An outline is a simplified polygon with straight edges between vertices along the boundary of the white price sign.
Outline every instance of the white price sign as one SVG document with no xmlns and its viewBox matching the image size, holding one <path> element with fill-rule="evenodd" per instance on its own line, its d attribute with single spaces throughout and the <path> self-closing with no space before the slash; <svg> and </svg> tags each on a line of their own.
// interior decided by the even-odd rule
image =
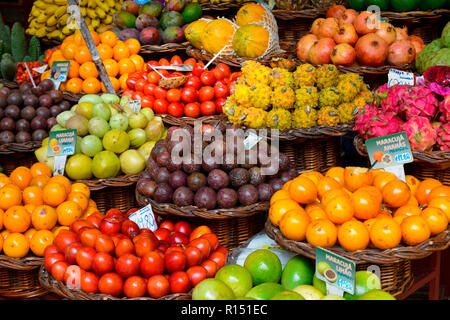
<svg viewBox="0 0 450 320">
<path fill-rule="evenodd" d="M 156 231 L 158 227 L 156 222 L 152 208 L 150 204 L 148 204 L 148 205 L 131 214 L 128 218 L 133 221 L 138 225 L 140 229 L 146 228 L 151 230 L 152 231 Z"/>
<path fill-rule="evenodd" d="M 412 86 L 415 84 L 414 73 L 399 70 L 395 69 L 390 69 L 388 75 L 388 87 L 391 87 L 395 85 L 408 85 Z"/>
<path fill-rule="evenodd" d="M 129 103 L 130 108 L 135 112 L 137 113 L 138 112 L 141 110 L 141 100 L 131 100 Z"/>
</svg>

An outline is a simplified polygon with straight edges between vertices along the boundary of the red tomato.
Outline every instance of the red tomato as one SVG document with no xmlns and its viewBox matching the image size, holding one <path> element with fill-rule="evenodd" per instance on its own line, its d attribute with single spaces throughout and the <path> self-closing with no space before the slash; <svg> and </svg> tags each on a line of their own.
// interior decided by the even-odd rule
<svg viewBox="0 0 450 320">
<path fill-rule="evenodd" d="M 176 232 L 171 233 L 171 234 L 168 239 L 168 244 L 172 246 L 175 245 L 187 245 L 189 241 L 188 236 L 183 233 L 174 231 Z"/>
<path fill-rule="evenodd" d="M 216 83 L 214 87 L 214 94 L 216 98 L 225 98 L 229 95 L 228 88 L 225 84 L 217 83 Z"/>
<path fill-rule="evenodd" d="M 111 254 L 104 252 L 98 252 L 94 257 L 92 268 L 94 272 L 100 276 L 106 273 L 111 272 L 114 270 L 114 260 Z"/>
<path fill-rule="evenodd" d="M 197 90 L 200 89 L 201 85 L 202 85 L 199 77 L 195 76 L 191 76 L 193 77 L 189 77 L 189 78 L 185 84 L 184 87 L 191 87 Z"/>
<path fill-rule="evenodd" d="M 156 99 L 165 99 L 167 96 L 167 90 L 161 87 L 157 86 L 156 86 L 154 91 L 154 95 Z"/>
<path fill-rule="evenodd" d="M 54 263 L 51 268 L 51 272 L 50 272 L 53 278 L 57 279 L 55 280 L 63 281 L 66 270 L 70 265 L 70 264 L 65 261 L 58 261 Z"/>
<path fill-rule="evenodd" d="M 226 256 L 226 255 L 221 252 L 213 252 L 209 257 L 209 259 L 217 263 L 218 267 L 220 268 L 224 266 L 226 262 L 227 257 Z"/>
<path fill-rule="evenodd" d="M 128 77 L 126 81 L 127 88 L 133 90 L 135 90 L 135 85 L 137 81 L 137 78 L 133 77 Z"/>
<path fill-rule="evenodd" d="M 164 58 L 162 58 L 159 60 L 159 64 L 162 66 L 169 66 L 170 64 L 168 60 Z"/>
<path fill-rule="evenodd" d="M 105 234 L 110 235 L 120 232 L 122 220 L 121 222 L 118 218 L 111 217 L 109 218 L 104 218 L 100 224 L 100 231 Z M 86 232 L 83 232 L 81 236 L 82 242 L 83 244 L 83 234 Z M 94 229 L 92 230 L 96 230 L 98 229 Z"/>
<path fill-rule="evenodd" d="M 170 63 L 170 65 L 182 65 L 183 63 L 182 59 L 177 55 L 175 55 L 171 58 Z"/>
<path fill-rule="evenodd" d="M 144 94 L 143 92 L 135 91 L 132 96 L 131 98 L 134 100 L 142 100 L 143 96 L 144 98 Z"/>
<path fill-rule="evenodd" d="M 154 234 L 158 239 L 160 241 L 167 241 L 168 238 L 171 232 L 171 231 L 165 228 L 158 228 L 154 233 Z"/>
<path fill-rule="evenodd" d="M 223 106 L 227 100 L 226 98 L 218 98 L 220 99 L 216 99 L 215 102 L 216 109 L 216 113 L 221 114 L 223 113 Z"/>
<path fill-rule="evenodd" d="M 160 243 L 157 249 L 158 250 L 163 253 L 167 253 L 166 252 L 169 247 L 169 245 L 165 242 L 160 242 Z"/>
<path fill-rule="evenodd" d="M 199 63 L 201 62 L 199 62 L 194 66 L 192 71 L 195 76 L 200 77 L 205 71 L 206 70 L 202 68 L 204 67 Z"/>
<path fill-rule="evenodd" d="M 123 212 L 118 209 L 113 208 L 108 210 L 105 215 L 105 218 L 116 218 L 121 221 L 125 220 L 126 218 L 126 217 L 123 213 Z"/>
<path fill-rule="evenodd" d="M 174 229 L 175 230 L 173 231 L 182 233 L 188 236 L 189 236 L 192 230 L 191 226 L 188 222 L 184 221 L 179 221 L 175 224 Z"/>
<path fill-rule="evenodd" d="M 221 70 L 216 67 L 211 70 L 211 71 L 216 79 L 217 80 L 221 80 L 225 78 L 225 76 L 223 72 L 221 71 L 223 70 Z"/>
<path fill-rule="evenodd" d="M 167 92 L 166 96 L 168 101 L 171 102 L 179 102 L 181 99 L 181 90 L 179 89 L 173 88 L 175 89 L 169 89 Z"/>
<path fill-rule="evenodd" d="M 200 115 L 200 107 L 198 103 L 189 103 L 184 106 L 184 114 L 188 117 L 194 118 L 198 118 Z"/>
<path fill-rule="evenodd" d="M 165 263 L 164 259 L 161 254 L 158 253 L 154 251 L 152 251 L 147 253 L 141 258 L 140 265 L 140 270 L 142 274 L 146 277 L 150 277 L 154 275 L 161 274 L 164 272 Z"/>
<path fill-rule="evenodd" d="M 171 72 L 167 70 L 163 69 L 158 70 L 158 72 L 164 77 L 169 78 L 171 74 Z"/>
<path fill-rule="evenodd" d="M 92 270 L 93 261 L 96 254 L 97 253 L 95 249 L 91 247 L 83 247 L 78 250 L 78 251 L 76 255 L 76 261 L 77 263 L 83 270 L 90 271 Z"/>
<path fill-rule="evenodd" d="M 200 237 L 201 239 L 205 239 L 209 241 L 211 246 L 211 252 L 215 250 L 216 250 L 219 245 L 219 241 L 217 235 L 216 235 L 213 233 L 208 233 L 210 234 L 205 234 Z"/>
<path fill-rule="evenodd" d="M 228 249 L 223 246 L 219 246 L 214 252 L 220 252 L 224 254 L 226 257 L 228 254 Z"/>
<path fill-rule="evenodd" d="M 128 89 L 124 90 L 122 95 L 125 96 L 130 96 L 128 97 L 132 98 L 134 91 L 130 90 L 131 89 Z"/>
<path fill-rule="evenodd" d="M 196 265 L 198 265 L 202 262 L 203 258 L 202 252 L 197 248 L 195 247 L 187 247 L 184 251 L 184 253 L 186 257 L 186 266 L 189 267 Z"/>
<path fill-rule="evenodd" d="M 86 272 L 82 274 L 80 283 L 81 285 L 81 289 L 87 293 L 89 293 L 94 294 L 98 292 L 98 287 L 99 279 L 100 279 L 98 275 L 92 272 Z"/>
<path fill-rule="evenodd" d="M 126 254 L 118 258 L 115 264 L 115 271 L 121 276 L 125 278 L 138 274 L 139 270 L 139 261 L 138 257 L 132 254 Z"/>
<path fill-rule="evenodd" d="M 188 268 L 186 272 L 189 278 L 192 287 L 194 287 L 199 283 L 205 279 L 206 279 L 208 275 L 207 271 L 203 266 L 197 265 L 198 266 L 193 266 L 189 268 Z"/>
<path fill-rule="evenodd" d="M 76 242 L 72 243 L 66 247 L 64 253 L 66 261 L 70 264 L 76 264 L 76 255 L 80 248 L 84 247 L 83 246 L 80 242 Z"/>
<path fill-rule="evenodd" d="M 45 258 L 48 254 L 55 253 L 61 253 L 61 252 L 56 246 L 52 244 L 52 245 L 47 246 L 45 250 L 44 251 L 44 256 Z"/>
<path fill-rule="evenodd" d="M 145 279 L 139 276 L 134 276 L 127 278 L 124 283 L 123 290 L 125 296 L 129 298 L 134 298 L 141 297 L 145 296 L 145 295 L 147 291 L 147 284 Z"/>
<path fill-rule="evenodd" d="M 208 274 L 208 278 L 213 278 L 215 275 L 219 268 L 218 264 L 216 262 L 209 259 L 205 259 L 201 264 L 206 270 Z"/>
<path fill-rule="evenodd" d="M 193 58 L 189 58 L 183 62 L 185 63 L 183 64 L 191 64 L 193 66 L 197 65 L 196 64 L 196 60 Z"/>
<path fill-rule="evenodd" d="M 191 284 L 188 276 L 186 272 L 182 271 L 178 271 L 173 273 L 169 276 L 169 280 L 170 288 L 171 293 L 184 293 L 188 292 L 191 288 Z"/>
<path fill-rule="evenodd" d="M 136 242 L 135 245 L 136 255 L 139 257 L 143 257 L 146 253 L 154 250 L 158 247 L 159 243 L 159 240 L 153 234 L 149 234 L 149 236 L 141 239 Z"/>
<path fill-rule="evenodd" d="M 101 234 L 102 235 L 98 235 L 95 241 L 95 250 L 98 252 L 114 253 L 115 247 L 114 242 L 111 237 L 107 235 Z"/>
<path fill-rule="evenodd" d="M 52 265 L 58 261 L 65 261 L 65 258 L 63 254 L 61 253 L 50 253 L 45 257 L 45 261 L 44 264 L 46 269 L 50 272 L 51 270 Z"/>
<path fill-rule="evenodd" d="M 169 220 L 164 220 L 159 224 L 159 228 L 164 228 L 169 230 L 170 231 L 174 231 L 174 229 L 175 223 Z"/>
<path fill-rule="evenodd" d="M 168 103 L 166 99 L 156 99 L 154 102 L 153 106 L 153 110 L 156 112 L 154 113 L 165 114 L 167 113 Z"/>
<path fill-rule="evenodd" d="M 84 227 L 91 228 L 95 227 L 94 226 L 86 221 L 84 220 L 77 220 L 70 225 L 70 230 L 78 234 L 79 234 L 80 229 Z"/>
<path fill-rule="evenodd" d="M 66 246 L 74 242 L 78 242 L 80 240 L 78 235 L 75 232 L 67 230 L 62 230 L 54 239 L 53 244 L 62 252 L 64 252 Z"/>
<path fill-rule="evenodd" d="M 148 279 L 147 286 L 147 291 L 150 297 L 157 299 L 169 294 L 170 290 L 170 287 L 168 279 L 165 276 L 161 275 L 154 275 Z"/>
<path fill-rule="evenodd" d="M 117 297 L 121 295 L 123 288 L 123 280 L 121 276 L 116 273 L 112 272 L 102 275 L 99 281 L 98 288 L 100 293 L 108 294 Z"/>
<path fill-rule="evenodd" d="M 144 89 L 147 83 L 148 82 L 144 79 L 138 79 L 135 84 L 135 90 L 140 92 L 144 92 Z"/>
<path fill-rule="evenodd" d="M 102 221 L 103 217 L 100 217 L 94 214 L 90 214 L 86 219 L 86 221 L 93 225 L 95 228 L 99 229 L 101 221 Z"/>
<path fill-rule="evenodd" d="M 206 225 L 202 225 L 200 226 L 195 228 L 191 233 L 189 239 L 189 241 L 191 241 L 197 238 L 198 238 L 204 234 L 211 233 L 212 233 L 211 229 L 207 226 Z"/>
<path fill-rule="evenodd" d="M 146 95 L 142 98 L 141 103 L 141 107 L 144 108 L 148 108 L 153 109 L 154 105 L 155 98 L 153 96 L 149 95 Z"/>
<path fill-rule="evenodd" d="M 144 234 L 145 233 L 150 234 L 148 233 L 153 233 L 150 229 L 146 228 L 142 228 L 141 230 L 140 228 L 140 234 Z"/>
<path fill-rule="evenodd" d="M 127 220 L 122 223 L 121 232 L 123 234 L 129 238 L 131 239 L 138 235 L 140 233 L 140 229 L 139 227 L 134 221 L 130 220 Z"/>
<path fill-rule="evenodd" d="M 198 96 L 198 92 L 194 88 L 188 87 L 186 87 L 182 89 L 181 96 L 181 100 L 185 103 L 191 103 L 197 101 Z"/>
<path fill-rule="evenodd" d="M 230 80 L 234 82 L 235 81 L 242 75 L 242 72 L 235 72 L 230 75 Z"/>
<path fill-rule="evenodd" d="M 186 266 L 186 257 L 184 253 L 180 252 L 171 252 L 165 254 L 164 261 L 167 272 L 172 273 L 176 271 L 184 270 Z"/>
<path fill-rule="evenodd" d="M 147 83 L 148 77 L 148 73 L 145 71 L 140 71 L 139 74 L 140 78 L 145 80 Z"/>
<path fill-rule="evenodd" d="M 150 71 L 148 74 L 148 79 L 147 81 L 151 84 L 158 85 L 159 81 L 160 81 L 161 77 L 156 71 Z"/>
<path fill-rule="evenodd" d="M 144 94 L 147 96 L 152 96 L 154 95 L 154 91 L 156 87 L 156 85 L 152 83 L 147 83 L 144 87 Z"/>
<path fill-rule="evenodd" d="M 225 63 L 221 63 L 216 66 L 216 69 L 218 69 L 224 74 L 224 78 L 229 78 L 231 75 L 231 71 L 228 65 L 224 64 Z"/>
<path fill-rule="evenodd" d="M 148 61 L 146 65 L 147 65 L 149 71 L 150 69 L 151 71 L 151 67 L 148 66 L 154 66 L 152 67 L 159 66 L 160 66 L 159 62 L 158 62 L 154 60 L 150 60 L 152 61 Z"/>
<path fill-rule="evenodd" d="M 184 74 L 178 71 L 174 71 L 176 72 L 172 72 L 170 76 L 173 77 L 179 77 L 184 76 Z"/>
<path fill-rule="evenodd" d="M 211 71 L 205 71 L 201 74 L 200 78 L 201 82 L 204 86 L 213 86 L 216 80 L 216 79 L 213 72 Z"/>
<path fill-rule="evenodd" d="M 215 90 L 213 87 L 209 86 L 203 86 L 205 87 L 201 87 L 199 91 L 199 101 L 202 102 L 206 101 L 210 101 L 214 99 L 214 94 Z"/>
<path fill-rule="evenodd" d="M 170 253 L 171 252 L 179 252 L 184 253 L 184 248 L 180 246 L 176 245 L 174 246 L 172 246 L 168 247 L 165 253 L 166 254 Z"/>
<path fill-rule="evenodd" d="M 181 103 L 177 102 L 173 102 L 169 104 L 168 107 L 167 111 L 169 115 L 176 117 L 182 117 L 183 115 L 183 107 Z"/>
<path fill-rule="evenodd" d="M 209 255 L 211 251 L 211 245 L 209 241 L 206 239 L 198 238 L 191 241 L 188 246 L 190 246 L 197 247 L 202 253 L 203 258 L 206 259 Z"/>
<path fill-rule="evenodd" d="M 214 102 L 210 101 L 204 101 L 200 106 L 200 110 L 202 115 L 205 116 L 214 115 L 216 111 L 216 106 Z"/>
<path fill-rule="evenodd" d="M 118 257 L 119 257 L 126 254 L 134 254 L 135 252 L 135 248 L 133 243 L 130 239 L 126 238 L 128 239 L 123 239 L 119 240 L 115 248 L 115 256 Z"/>
</svg>

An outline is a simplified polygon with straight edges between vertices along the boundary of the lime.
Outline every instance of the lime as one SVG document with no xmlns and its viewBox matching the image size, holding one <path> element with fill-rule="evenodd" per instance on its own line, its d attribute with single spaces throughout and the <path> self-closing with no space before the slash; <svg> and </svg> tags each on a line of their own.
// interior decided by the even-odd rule
<svg viewBox="0 0 450 320">
<path fill-rule="evenodd" d="M 67 175 L 70 179 L 77 180 L 90 179 L 92 176 L 92 170 L 91 172 L 92 162 L 93 162 L 91 158 L 83 154 L 76 154 L 67 159 L 65 170 Z"/>
<path fill-rule="evenodd" d="M 357 11 L 361 11 L 366 10 L 367 6 L 366 5 L 366 1 L 364 0 L 347 0 L 347 3 L 346 7 L 348 7 Z"/>
<path fill-rule="evenodd" d="M 363 270 L 364 271 L 357 271 L 355 277 L 355 293 L 352 295 L 346 292 L 343 297 L 348 300 L 356 300 L 362 295 L 372 290 L 381 289 L 381 284 L 380 280 L 377 275 L 371 272 Z"/>
<path fill-rule="evenodd" d="M 282 291 L 275 294 L 270 300 L 306 300 L 301 295 L 295 292 L 284 290 L 286 291 Z"/>
<path fill-rule="evenodd" d="M 413 11 L 418 7 L 419 3 L 419 1 L 417 0 L 392 0 L 391 3 L 391 5 L 394 10 L 394 11 L 401 12 Z"/>
<path fill-rule="evenodd" d="M 192 296 L 192 300 L 230 300 L 235 298 L 233 291 L 222 281 L 218 279 L 210 278 L 204 280 L 198 284 L 196 286 L 193 291 Z"/>
<path fill-rule="evenodd" d="M 252 287 L 252 279 L 251 275 L 247 269 L 239 265 L 235 264 L 230 264 L 223 267 L 216 273 L 215 278 L 221 280 L 230 287 L 233 291 L 236 297 L 240 297 L 245 295 Z"/>
<path fill-rule="evenodd" d="M 333 294 L 328 295 L 324 296 L 321 300 L 347 300 L 341 296 Z"/>
<path fill-rule="evenodd" d="M 277 255 L 269 250 L 265 249 L 258 249 L 247 256 L 243 266 L 249 271 L 252 277 L 253 281 L 253 285 L 258 285 L 265 282 L 273 282 L 277 283 L 280 281 L 282 270 L 281 262 Z"/>
<path fill-rule="evenodd" d="M 313 286 L 317 289 L 324 295 L 326 295 L 327 292 L 326 285 L 325 281 L 324 281 L 320 279 L 314 274 L 313 281 Z"/>
<path fill-rule="evenodd" d="M 310 285 L 300 285 L 296 287 L 292 290 L 301 295 L 302 295 L 305 300 L 319 300 L 323 298 L 323 294 L 316 288 Z"/>
<path fill-rule="evenodd" d="M 245 296 L 246 297 L 252 298 L 258 300 L 268 300 L 274 296 L 277 293 L 286 289 L 281 285 L 277 283 L 267 282 L 256 286 L 249 290 Z"/>
<path fill-rule="evenodd" d="M 197 3 L 189 3 L 184 9 L 181 13 L 183 17 L 186 24 L 190 23 L 200 18 L 202 14 L 202 10 L 201 6 Z"/>
<path fill-rule="evenodd" d="M 292 289 L 299 285 L 308 284 L 312 284 L 314 272 L 314 266 L 313 262 L 309 259 L 303 256 L 297 255 L 290 259 L 286 264 L 283 270 L 281 280 L 281 284 L 287 289 Z"/>
<path fill-rule="evenodd" d="M 378 6 L 379 7 L 381 11 L 385 11 L 389 9 L 389 0 L 367 0 L 367 6 L 374 5 Z"/>
<path fill-rule="evenodd" d="M 390 294 L 382 290 L 372 290 L 360 296 L 357 300 L 397 300 Z"/>
</svg>

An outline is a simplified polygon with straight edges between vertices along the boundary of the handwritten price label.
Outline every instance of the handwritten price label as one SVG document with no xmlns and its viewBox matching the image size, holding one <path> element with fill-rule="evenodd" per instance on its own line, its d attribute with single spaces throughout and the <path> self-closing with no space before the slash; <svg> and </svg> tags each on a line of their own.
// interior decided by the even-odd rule
<svg viewBox="0 0 450 320">
<path fill-rule="evenodd" d="M 144 228 L 151 229 L 149 230 L 154 231 L 158 228 L 154 215 L 151 205 L 150 204 L 133 213 L 129 216 L 129 219 L 135 222 L 141 229 Z"/>
</svg>

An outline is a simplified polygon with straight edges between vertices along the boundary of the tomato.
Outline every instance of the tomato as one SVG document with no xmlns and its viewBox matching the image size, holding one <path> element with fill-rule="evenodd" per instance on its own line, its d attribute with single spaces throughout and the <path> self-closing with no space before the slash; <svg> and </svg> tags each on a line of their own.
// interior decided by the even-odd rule
<svg viewBox="0 0 450 320">
<path fill-rule="evenodd" d="M 75 220 L 70 226 L 70 230 L 78 234 L 80 234 L 79 232 L 81 228 L 86 227 L 90 228 L 94 228 L 94 226 L 86 221 L 84 220 Z"/>
<path fill-rule="evenodd" d="M 142 100 L 142 99 L 144 96 L 143 92 L 141 92 L 135 91 L 132 96 L 132 98 L 131 96 L 132 100 Z"/>
<path fill-rule="evenodd" d="M 202 262 L 203 258 L 202 252 L 197 248 L 195 247 L 187 247 L 184 251 L 184 253 L 186 257 L 186 266 L 189 267 L 196 265 L 198 265 Z"/>
<path fill-rule="evenodd" d="M 146 70 L 152 70 L 150 66 L 156 67 L 154 66 L 160 66 L 159 62 L 158 62 L 154 60 L 150 60 L 152 61 L 148 61 L 146 65 L 147 65 L 148 69 Z"/>
<path fill-rule="evenodd" d="M 90 271 L 92 270 L 93 261 L 96 254 L 97 253 L 95 249 L 91 247 L 82 247 L 77 251 L 76 258 L 76 262 L 83 270 Z"/>
<path fill-rule="evenodd" d="M 184 115 L 193 118 L 198 118 L 200 115 L 200 105 L 197 103 L 189 103 L 184 106 Z"/>
<path fill-rule="evenodd" d="M 140 234 L 143 234 L 148 233 L 146 234 L 150 233 L 153 233 L 150 229 L 146 228 L 142 228 L 141 230 L 140 228 Z"/>
<path fill-rule="evenodd" d="M 225 76 L 221 69 L 220 69 L 216 67 L 211 70 L 211 71 L 213 74 L 216 80 L 221 80 L 225 78 Z"/>
<path fill-rule="evenodd" d="M 140 229 L 139 227 L 134 221 L 130 220 L 127 220 L 122 223 L 121 232 L 123 234 L 129 238 L 131 239 L 138 235 L 140 233 Z"/>
<path fill-rule="evenodd" d="M 104 252 L 112 254 L 115 250 L 115 247 L 114 242 L 110 236 L 103 234 L 101 234 L 96 237 L 95 244 L 95 250 L 98 252 Z"/>
<path fill-rule="evenodd" d="M 81 285 L 81 289 L 86 292 L 89 293 L 94 294 L 98 292 L 98 287 L 99 279 L 100 279 L 98 275 L 92 272 L 86 272 L 82 274 L 80 283 Z"/>
<path fill-rule="evenodd" d="M 154 85 L 158 85 L 159 81 L 161 80 L 161 76 L 155 71 L 152 71 L 148 73 L 148 81 L 149 83 Z"/>
<path fill-rule="evenodd" d="M 206 270 L 208 274 L 208 278 L 213 278 L 215 275 L 219 268 L 218 264 L 216 262 L 209 259 L 205 259 L 201 264 Z"/>
<path fill-rule="evenodd" d="M 205 279 L 207 278 L 208 274 L 206 269 L 202 266 L 196 265 L 189 268 L 188 268 L 186 272 L 190 281 L 191 284 L 193 288 L 194 287 L 199 283 Z"/>
<path fill-rule="evenodd" d="M 90 214 L 86 219 L 86 221 L 93 225 L 95 229 L 96 228 L 99 229 L 101 221 L 102 221 L 103 217 L 101 218 L 98 216 L 94 214 Z"/>
<path fill-rule="evenodd" d="M 158 247 L 159 243 L 159 240 L 152 234 L 147 237 L 141 239 L 136 242 L 135 245 L 136 254 L 138 257 L 142 257 L 147 253 L 154 250 Z"/>
<path fill-rule="evenodd" d="M 214 93 L 215 89 L 213 87 L 209 86 L 205 86 L 199 89 L 199 101 L 202 102 L 206 101 L 210 101 L 214 99 Z"/>
<path fill-rule="evenodd" d="M 157 71 L 163 76 L 163 77 L 168 78 L 170 77 L 171 73 L 170 71 L 163 69 L 161 69 Z"/>
<path fill-rule="evenodd" d="M 128 239 L 120 239 L 115 247 L 115 253 L 116 257 L 119 257 L 126 254 L 134 254 L 135 252 L 135 248 L 133 243 L 130 239 L 126 238 Z"/>
<path fill-rule="evenodd" d="M 204 101 L 200 106 L 200 110 L 202 115 L 205 116 L 214 115 L 216 111 L 216 106 L 214 102 L 210 101 Z"/>
<path fill-rule="evenodd" d="M 51 272 L 50 272 L 53 278 L 57 279 L 55 280 L 63 281 L 65 273 L 70 264 L 65 261 L 57 261 L 52 265 L 51 270 Z"/>
<path fill-rule="evenodd" d="M 70 263 L 71 264 L 76 264 L 76 255 L 80 248 L 84 247 L 83 246 L 80 242 L 75 242 L 73 243 L 72 243 L 65 248 L 64 253 L 66 261 Z"/>
<path fill-rule="evenodd" d="M 138 79 L 135 84 L 135 90 L 140 92 L 144 92 L 144 89 L 147 83 L 147 81 L 143 79 Z"/>
<path fill-rule="evenodd" d="M 171 77 L 181 77 L 185 75 L 181 72 L 177 71 L 173 72 L 172 72 L 170 76 Z"/>
<path fill-rule="evenodd" d="M 216 250 L 213 252 L 220 252 L 224 254 L 226 257 L 228 254 L 228 249 L 223 246 L 218 246 Z"/>
<path fill-rule="evenodd" d="M 158 250 L 163 253 L 167 253 L 166 252 L 169 247 L 169 245 L 165 242 L 160 242 L 160 243 L 156 250 Z"/>
<path fill-rule="evenodd" d="M 161 87 L 157 86 L 156 86 L 154 90 L 154 95 L 156 99 L 166 99 L 167 95 L 167 90 Z"/>
<path fill-rule="evenodd" d="M 185 64 L 191 64 L 193 66 L 197 65 L 196 64 L 196 60 L 193 58 L 189 58 L 185 60 L 184 63 Z"/>
<path fill-rule="evenodd" d="M 217 83 L 216 83 L 214 87 L 214 94 L 216 98 L 225 98 L 229 95 L 228 88 L 225 84 Z"/>
<path fill-rule="evenodd" d="M 206 70 L 202 68 L 204 67 L 199 63 L 195 63 L 197 64 L 194 66 L 192 71 L 195 76 L 200 77 L 205 71 Z"/>
<path fill-rule="evenodd" d="M 65 261 L 65 258 L 63 254 L 61 253 L 49 253 L 45 258 L 44 265 L 47 270 L 48 271 L 50 272 L 53 264 L 58 261 Z"/>
<path fill-rule="evenodd" d="M 222 114 L 223 112 L 223 106 L 227 100 L 226 98 L 218 98 L 220 99 L 216 99 L 214 103 L 215 103 L 216 109 L 216 113 L 218 114 Z"/>
<path fill-rule="evenodd" d="M 102 275 L 99 281 L 98 288 L 100 293 L 108 294 L 117 297 L 121 295 L 123 288 L 123 280 L 121 276 L 116 273 L 112 272 Z"/>
<path fill-rule="evenodd" d="M 127 278 L 124 283 L 123 290 L 125 296 L 129 298 L 134 298 L 141 297 L 145 296 L 145 295 L 147 291 L 147 284 L 145 279 L 139 276 L 134 276 Z"/>
<path fill-rule="evenodd" d="M 159 228 L 163 228 L 167 229 L 171 231 L 175 231 L 174 230 L 175 223 L 169 220 L 164 220 L 159 224 Z"/>
<path fill-rule="evenodd" d="M 164 58 L 162 58 L 159 60 L 159 64 L 162 66 L 169 66 L 170 64 L 168 60 Z"/>
<path fill-rule="evenodd" d="M 221 268 L 225 265 L 227 257 L 226 256 L 226 255 L 221 252 L 213 252 L 209 257 L 209 259 L 217 263 L 218 267 Z"/>
<path fill-rule="evenodd" d="M 234 82 L 242 75 L 242 72 L 234 72 L 230 75 L 230 79 L 233 83 Z"/>
<path fill-rule="evenodd" d="M 181 99 L 181 90 L 179 89 L 173 88 L 175 89 L 169 89 L 167 92 L 167 100 L 170 102 L 179 102 Z"/>
<path fill-rule="evenodd" d="M 157 299 L 169 294 L 170 290 L 170 287 L 168 279 L 165 276 L 161 275 L 155 275 L 151 277 L 150 277 L 147 282 L 147 291 L 149 296 L 155 299 Z"/>
<path fill-rule="evenodd" d="M 161 274 L 164 272 L 165 263 L 164 259 L 162 255 L 154 251 L 152 251 L 147 253 L 141 258 L 140 265 L 140 270 L 142 274 L 146 277 L 150 277 L 154 275 Z"/>
<path fill-rule="evenodd" d="M 171 252 L 179 252 L 184 253 L 184 248 L 180 246 L 176 245 L 174 246 L 172 246 L 168 247 L 165 253 L 166 254 L 170 253 Z"/>
<path fill-rule="evenodd" d="M 216 80 L 216 79 L 213 72 L 211 71 L 205 71 L 201 74 L 200 78 L 201 82 L 204 86 L 213 86 Z"/>
<path fill-rule="evenodd" d="M 141 107 L 144 108 L 148 108 L 153 109 L 154 105 L 155 98 L 153 96 L 149 95 L 146 95 L 142 98 L 141 103 Z"/>
<path fill-rule="evenodd" d="M 154 95 L 154 91 L 157 86 L 155 84 L 151 83 L 147 83 L 144 87 L 144 94 L 147 96 L 152 96 Z"/>
<path fill-rule="evenodd" d="M 126 216 L 123 213 L 123 212 L 118 209 L 113 208 L 108 210 L 105 215 L 105 218 L 116 218 L 121 221 L 126 220 Z"/>
<path fill-rule="evenodd" d="M 182 89 L 181 94 L 181 100 L 185 103 L 191 103 L 197 101 L 198 96 L 198 92 L 194 88 L 188 87 L 186 87 Z"/>
<path fill-rule="evenodd" d="M 182 271 L 178 271 L 173 273 L 169 276 L 169 280 L 170 288 L 171 293 L 184 293 L 188 292 L 191 288 L 191 286 L 189 278 L 186 272 Z"/>
<path fill-rule="evenodd" d="M 138 257 L 132 254 L 125 254 L 118 258 L 115 264 L 115 271 L 121 276 L 125 278 L 135 275 L 139 273 L 139 261 Z"/>
<path fill-rule="evenodd" d="M 128 89 L 135 90 L 135 85 L 137 81 L 137 78 L 133 77 L 131 77 L 129 76 L 126 81 L 126 85 Z"/>
<path fill-rule="evenodd" d="M 211 229 L 207 226 L 206 225 L 202 225 L 198 227 L 197 227 L 191 232 L 189 237 L 189 241 L 193 241 L 192 240 L 200 237 L 201 235 L 209 233 L 212 233 Z"/>
<path fill-rule="evenodd" d="M 189 78 L 185 84 L 184 87 L 191 87 L 197 90 L 200 89 L 201 85 L 202 85 L 199 77 L 195 76 L 191 76 L 193 77 L 189 77 Z"/>
<path fill-rule="evenodd" d="M 218 236 L 213 233 L 207 233 L 209 234 L 205 234 L 200 237 L 201 239 L 205 239 L 209 241 L 211 245 L 211 252 L 217 249 L 217 248 L 219 244 Z"/>
<path fill-rule="evenodd" d="M 92 268 L 94 272 L 100 276 L 106 273 L 111 272 L 114 270 L 114 260 L 111 254 L 104 252 L 98 252 L 94 257 Z"/>
<path fill-rule="evenodd" d="M 170 65 L 182 65 L 183 63 L 182 59 L 177 55 L 175 55 L 171 58 L 170 63 Z"/>
<path fill-rule="evenodd" d="M 203 68 L 205 67 L 205 65 L 203 61 L 199 60 L 198 62 L 197 60 L 197 65 Z M 207 70 L 209 69 L 204 69 Z"/>
<path fill-rule="evenodd" d="M 139 74 L 140 79 L 144 79 L 146 82 L 147 84 L 148 77 L 148 73 L 145 71 L 140 71 Z"/>
<path fill-rule="evenodd" d="M 160 241 L 167 241 L 170 234 L 171 233 L 170 230 L 163 228 L 158 228 L 154 233 L 154 234 L 158 239 Z"/>
<path fill-rule="evenodd" d="M 206 259 L 209 255 L 211 251 L 211 245 L 209 241 L 206 239 L 198 238 L 193 240 L 187 245 L 190 246 L 197 247 L 202 253 L 203 258 Z"/>
<path fill-rule="evenodd" d="M 100 229 L 101 233 L 103 233 L 109 235 L 120 232 L 121 228 L 121 221 L 117 218 L 112 217 L 112 218 L 104 218 L 100 224 Z M 96 230 L 98 229 L 93 229 Z"/>
<path fill-rule="evenodd" d="M 230 70 L 229 66 L 223 63 L 221 63 L 216 66 L 216 69 L 219 69 L 223 74 L 226 79 L 230 78 L 231 74 L 231 70 Z"/>
<path fill-rule="evenodd" d="M 179 232 L 172 232 L 168 239 L 168 244 L 172 246 L 175 245 L 187 245 L 189 241 L 188 236 L 183 233 Z"/>
<path fill-rule="evenodd" d="M 154 102 L 153 110 L 156 112 L 154 113 L 165 114 L 167 113 L 168 106 L 168 104 L 167 100 L 163 99 L 156 99 Z"/>
<path fill-rule="evenodd" d="M 64 252 L 66 246 L 74 242 L 78 242 L 79 241 L 79 237 L 75 232 L 67 230 L 62 230 L 54 239 L 53 244 L 62 252 Z"/>
<path fill-rule="evenodd" d="M 164 261 L 167 272 L 172 273 L 176 271 L 184 270 L 186 266 L 186 257 L 184 253 L 180 252 L 171 252 L 165 254 Z"/>
<path fill-rule="evenodd" d="M 46 256 L 52 253 L 61 253 L 61 252 L 56 246 L 52 244 L 52 245 L 47 246 L 45 250 L 44 251 L 44 257 L 48 257 Z"/>
<path fill-rule="evenodd" d="M 131 98 L 133 95 L 134 91 L 130 90 L 131 89 L 126 89 L 125 91 L 124 89 L 122 96 L 129 96 Z"/>
<path fill-rule="evenodd" d="M 177 102 L 173 102 L 169 104 L 168 107 L 167 111 L 169 115 L 176 117 L 182 117 L 183 115 L 183 107 L 181 103 Z"/>
</svg>

